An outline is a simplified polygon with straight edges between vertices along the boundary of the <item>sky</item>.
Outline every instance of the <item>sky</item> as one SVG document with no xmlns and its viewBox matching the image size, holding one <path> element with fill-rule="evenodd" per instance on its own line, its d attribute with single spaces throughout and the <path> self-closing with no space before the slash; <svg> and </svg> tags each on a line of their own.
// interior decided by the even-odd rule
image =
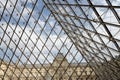
<svg viewBox="0 0 120 80">
<path fill-rule="evenodd" d="M 44 2 L 43 4 L 42 0 L 37 0 L 37 4 L 35 6 L 36 0 L 28 0 L 26 4 L 25 0 L 18 0 L 16 7 L 14 7 L 17 0 L 8 0 L 3 0 L 1 1 L 0 2 L 0 15 L 2 16 L 0 20 L 0 40 L 1 38 L 0 45 L 0 58 L 8 61 L 13 60 L 11 61 L 15 62 L 19 59 L 17 57 L 21 58 L 21 62 L 19 63 L 37 63 L 35 64 L 47 62 L 46 63 L 52 62 L 54 58 L 60 50 L 63 54 L 64 55 L 69 54 L 65 57 L 67 58 L 69 62 L 73 59 L 73 56 L 75 56 L 75 60 L 71 62 L 79 62 L 82 58 L 80 54 L 72 43 L 68 37 L 62 29 L 60 25 L 59 25 L 46 7 L 44 7 Z M 96 8 L 97 12 L 98 11 L 102 18 L 104 22 L 106 22 L 114 24 L 119 25 L 119 24 L 113 13 L 110 9 L 100 8 Z M 108 28 L 111 32 L 115 39 L 116 39 L 120 40 L 120 28 L 108 25 L 107 25 Z M 82 8 L 87 16 L 88 14 L 89 19 L 93 19 L 98 20 L 97 17 L 91 8 L 87 7 L 82 7 Z M 94 23 L 92 23 L 96 29 L 98 33 L 108 36 L 103 26 L 99 24 Z M 107 46 L 116 50 L 116 48 L 112 41 L 111 43 L 108 38 L 104 37 L 102 37 L 102 38 L 104 42 Z M 103 1 L 99 0 L 93 0 L 93 4 L 98 5 L 107 5 L 106 1 L 104 0 Z M 90 25 L 87 21 L 81 19 L 81 21 L 85 26 L 86 29 L 94 31 Z M 85 18 L 85 17 L 82 12 L 77 8 L 73 7 L 78 17 L 79 16 Z M 110 0 L 112 4 L 112 5 L 119 6 L 120 2 L 119 0 Z M 91 33 L 91 35 L 95 41 L 101 42 L 98 37 L 93 33 Z M 69 7 L 65 7 L 65 10 L 71 15 L 73 15 Z M 57 11 L 61 10 L 62 14 L 66 14 L 66 13 L 62 7 L 59 7 L 59 10 L 55 10 Z M 78 3 L 87 4 L 88 4 L 87 0 L 82 0 Z M 89 38 L 85 31 L 81 31 L 84 36 Z M 112 55 L 118 55 L 118 53 L 113 50 L 113 52 L 111 49 L 111 53 L 115 53 Z M 76 25 L 80 27 L 80 23 L 76 21 Z M 68 2 L 74 4 L 73 0 L 69 0 Z M 102 51 L 107 53 L 106 54 L 108 54 L 107 50 L 106 49 Z M 114 9 L 119 13 L 120 9 Z M 90 45 L 94 47 L 93 43 L 92 41 Z M 29 61 L 27 61 L 26 55 L 29 59 Z M 59 1 L 63 4 L 65 2 Z M 5 5 L 6 1 L 7 2 L 6 6 Z M 4 11 L 4 7 L 6 7 L 5 10 Z M 39 58 L 36 60 L 37 56 Z M 68 18 L 69 22 L 72 22 L 69 20 Z M 45 59 L 47 56 L 47 60 Z M 118 44 L 120 45 L 119 41 Z M 100 45 L 97 46 L 101 47 Z M 99 56 L 101 57 L 100 53 Z M 82 61 L 85 62 L 85 60 Z"/>
<path fill-rule="evenodd" d="M 97 56 L 101 57 L 102 58 L 103 58 L 101 54 L 103 54 L 107 60 L 110 60 L 111 59 L 111 55 L 114 57 L 119 55 L 118 49 L 116 47 L 113 41 L 110 40 L 110 36 L 105 29 L 104 25 L 103 25 L 100 23 L 98 23 L 91 21 L 91 24 L 89 23 L 89 21 L 83 19 L 87 19 L 86 18 L 82 12 L 79 8 L 77 5 L 77 7 L 75 6 L 68 7 L 64 6 L 58 6 L 58 8 L 54 7 L 54 9 L 52 9 L 50 6 L 51 10 L 55 11 L 54 10 L 55 9 L 57 13 L 60 13 L 60 10 L 62 14 L 67 15 L 71 15 L 71 16 L 71 18 L 71 19 L 67 17 L 66 18 L 66 20 L 64 18 L 65 16 L 60 16 L 64 23 L 65 22 L 66 22 L 67 19 L 69 23 L 73 25 L 74 25 L 74 22 L 76 26 L 79 27 L 83 28 L 79 22 L 77 19 L 76 21 L 74 17 L 73 18 L 72 16 L 75 16 L 75 14 L 77 15 L 77 16 L 81 18 L 82 19 L 80 19 L 82 23 L 87 30 L 94 31 L 95 33 L 95 31 L 92 27 L 91 25 L 92 23 L 92 26 L 93 25 L 97 32 L 98 33 L 99 33 L 101 38 L 103 41 L 104 42 L 100 41 L 100 39 L 97 34 L 88 31 L 94 41 L 98 42 L 102 44 L 97 44 L 97 45 L 100 50 L 100 51 L 97 49 L 93 42 L 93 41 L 87 40 L 88 44 L 92 47 L 96 49 L 95 51 L 95 55 L 97 52 Z M 110 23 L 108 24 L 106 24 L 107 29 L 109 30 L 116 41 L 119 47 L 120 45 L 119 41 L 120 37 L 120 28 L 118 27 L 117 26 L 120 26 L 118 21 L 111 8 L 109 8 L 101 7 L 103 8 L 97 7 L 95 8 L 98 13 L 101 17 L 103 21 L 103 22 L 108 23 Z M 97 22 L 101 22 L 100 21 L 93 10 L 92 7 L 81 7 L 90 20 L 99 21 Z M 93 5 L 103 5 L 108 6 L 108 4 L 106 0 L 100 1 L 102 0 L 93 0 L 91 1 Z M 120 5 L 120 1 L 118 0 L 108 0 L 112 3 L 110 4 L 114 6 L 118 6 Z M 76 4 L 72 1 L 74 0 L 69 0 L 65 1 L 53 1 L 56 3 L 61 2 L 62 5 L 62 3 L 69 4 L 67 3 L 72 4 Z M 88 5 L 90 4 L 86 1 L 88 0 L 81 0 L 77 2 L 82 5 L 85 5 L 83 4 Z M 84 29 L 80 30 L 82 32 L 83 36 L 90 39 L 90 38 L 87 33 Z M 119 8 L 114 8 L 114 9 L 116 12 L 119 18 L 120 15 L 119 12 L 120 14 Z M 85 40 L 80 37 L 80 41 L 81 39 L 84 44 L 85 44 L 89 51 L 90 51 L 89 47 L 86 44 Z M 76 13 L 74 14 L 74 13 L 72 13 L 71 7 L 73 10 Z M 72 32 L 73 32 L 70 28 L 69 30 Z M 79 31 L 79 30 L 76 30 L 76 32 Z M 114 25 L 118 25 L 116 26 L 112 26 Z M 47 0 L 46 0 L 46 4 L 47 2 Z M 109 24 L 111 24 L 113 25 L 109 25 Z M 88 51 L 87 54 L 89 54 Z M 72 21 L 73 19 L 73 23 Z M 68 24 L 67 26 L 69 26 Z M 80 34 L 79 32 L 78 34 Z M 105 46 L 104 44 L 105 42 Z M 110 52 L 111 54 L 109 54 Z M 103 48 L 105 49 L 102 49 Z"/>
<path fill-rule="evenodd" d="M 5 60 L 8 61 L 12 60 L 12 62 L 16 63 L 19 57 L 22 60 L 18 63 L 22 64 L 25 63 L 31 64 L 32 63 L 38 64 L 39 63 L 51 63 L 59 51 L 64 55 L 68 52 L 69 56 L 68 54 L 66 57 L 70 63 L 70 61 L 75 62 L 77 62 L 74 60 L 72 61 L 74 55 L 77 61 L 79 61 L 81 60 L 80 56 L 81 57 L 80 53 L 76 50 L 75 46 L 73 45 L 68 37 L 61 28 L 52 16 L 51 15 L 47 22 L 46 20 L 50 14 L 49 10 L 46 7 L 43 9 L 42 16 L 38 16 L 41 14 L 42 9 L 44 6 L 42 0 L 38 0 L 37 4 L 35 6 L 34 11 L 33 9 L 34 5 L 34 2 L 35 4 L 36 0 L 33 1 L 29 0 L 28 1 L 24 7 L 24 5 L 26 0 L 18 0 L 18 1 L 14 10 L 13 12 L 13 4 L 15 7 L 16 0 L 8 0 L 8 3 L 7 0 L 2 0 L 0 3 L 1 8 L 0 9 L 0 13 L 2 16 L 0 23 L 0 36 L 1 40 L 0 47 L 1 48 L 0 53 L 0 58 Z M 6 8 L 5 9 L 3 14 L 3 7 L 4 7 L 6 2 L 7 2 Z M 29 59 L 29 61 L 27 61 L 27 56 Z M 77 52 L 77 56 L 75 56 L 76 54 Z M 45 59 L 47 56 L 47 60 Z M 68 51 L 70 49 L 71 49 L 69 52 Z M 38 59 L 38 60 L 36 59 L 37 57 Z M 31 12 L 31 17 L 30 15 Z M 12 17 L 9 16 L 11 15 Z M 22 15 L 21 17 L 19 16 Z M 33 12 L 31 11 L 33 10 Z M 27 22 L 29 23 L 26 23 Z M 48 24 L 45 24 L 46 23 Z"/>
</svg>

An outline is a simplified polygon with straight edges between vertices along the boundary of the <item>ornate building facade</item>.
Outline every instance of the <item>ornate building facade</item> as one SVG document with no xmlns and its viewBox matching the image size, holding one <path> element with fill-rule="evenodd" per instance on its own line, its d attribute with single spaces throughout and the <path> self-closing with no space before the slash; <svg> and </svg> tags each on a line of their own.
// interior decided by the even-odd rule
<svg viewBox="0 0 120 80">
<path fill-rule="evenodd" d="M 11 67 L 7 69 L 7 62 L 5 65 L 5 61 L 1 66 L 0 75 L 1 80 L 3 79 L 4 76 L 4 80 L 85 80 L 89 78 L 89 80 L 95 80 L 96 77 L 94 73 L 90 67 L 86 66 L 86 63 L 76 64 L 78 63 L 71 63 L 70 65 L 66 58 L 61 54 L 63 53 L 58 53 L 58 54 L 55 58 L 51 64 L 37 64 L 33 65 L 29 64 L 25 65 L 18 65 L 20 66 L 11 65 Z M 6 71 L 6 75 L 4 75 L 5 73 Z"/>
</svg>

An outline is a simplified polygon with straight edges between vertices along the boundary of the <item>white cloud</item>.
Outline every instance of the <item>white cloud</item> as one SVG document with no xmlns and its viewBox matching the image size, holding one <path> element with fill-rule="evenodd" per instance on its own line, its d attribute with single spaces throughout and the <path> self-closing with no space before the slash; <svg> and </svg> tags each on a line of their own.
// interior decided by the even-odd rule
<svg viewBox="0 0 120 80">
<path fill-rule="evenodd" d="M 111 0 L 112 5 L 117 6 L 119 6 L 120 4 L 120 0 Z"/>
<path fill-rule="evenodd" d="M 8 38 L 8 36 L 4 36 L 4 41 L 5 39 L 6 43 L 10 42 L 11 40 L 9 37 L 10 37 L 12 37 L 12 40 L 16 43 L 12 43 L 11 41 L 11 45 L 10 43 L 9 48 L 12 48 L 14 51 L 15 47 L 15 44 L 18 45 L 18 46 L 22 51 L 25 47 L 25 43 L 26 44 L 28 48 L 32 51 L 32 47 L 34 47 L 34 44 L 32 43 L 36 43 L 36 39 L 38 39 L 38 36 L 34 33 L 33 32 L 31 38 L 30 35 L 32 31 L 33 30 L 29 27 L 26 27 L 25 32 L 24 30 L 24 33 L 22 28 L 24 27 L 17 26 L 15 30 L 15 26 L 12 26 L 13 29 L 10 28 L 10 25 L 7 29 L 6 33 L 9 33 L 9 36 Z M 41 55 L 43 54 L 47 55 L 47 51 L 49 54 L 49 50 L 48 52 L 47 48 L 44 47 L 44 49 L 43 47 L 45 42 L 46 38 L 44 35 L 41 35 L 35 47 L 38 47 L 38 49 L 36 48 L 34 49 L 32 54 L 34 54 L 37 58 L 38 56 L 38 54 L 41 53 L 40 50 L 42 50 L 42 53 L 39 58 L 39 60 L 45 60 L 45 58 Z M 45 45 L 46 47 L 47 45 L 48 49 L 52 48 L 53 44 L 57 38 L 57 35 L 53 34 L 51 36 L 50 34 L 50 39 L 48 39 L 46 44 Z M 54 46 L 57 46 L 55 47 L 60 48 L 62 45 L 63 44 L 60 40 L 61 38 L 62 42 L 63 40 L 64 42 L 67 36 L 66 35 L 62 35 L 57 41 Z M 25 49 L 24 53 L 25 55 L 29 55 L 30 53 L 31 52 L 27 49 Z M 34 62 L 36 60 L 33 55 L 30 57 L 30 61 Z M 58 50 L 54 47 L 52 50 L 53 54 L 57 52 L 53 52 Z M 5 49 L 8 47 L 4 46 L 4 44 L 1 44 L 2 48 Z M 23 62 L 27 59 L 23 56 L 21 60 L 22 60 Z M 16 54 L 20 55 L 21 53 L 22 52 L 16 51 Z M 20 41 L 19 46 L 18 43 L 18 42 L 20 38 L 21 36 L 21 39 L 23 42 Z M 54 59 L 53 58 L 51 55 L 51 58 L 49 57 L 50 60 Z M 29 36 L 30 38 L 30 39 L 28 43 L 27 43 Z M 14 29 L 16 34 L 13 33 L 13 31 Z M 53 43 L 49 40 L 51 39 L 53 42 Z M 0 31 L 4 33 L 2 30 Z M 67 43 L 69 44 L 69 40 Z M 42 21 L 41 23 L 43 23 Z M 21 34 L 23 33 L 23 35 Z M 43 50 L 41 49 L 43 48 Z M 13 34 L 13 37 L 12 36 Z M 34 42 L 31 42 L 32 41 Z M 18 52 L 20 53 L 17 53 Z"/>
<path fill-rule="evenodd" d="M 52 44 L 55 43 L 55 46 L 59 49 L 60 49 L 63 43 L 60 40 L 60 39 L 64 42 L 67 36 L 64 34 L 60 36 L 59 36 L 59 40 L 57 37 L 58 37 L 58 35 L 53 34 L 52 33 L 49 37 L 51 40 L 48 39 L 46 45 L 45 42 L 47 38 L 44 34 L 42 34 L 39 39 L 35 47 L 38 47 L 38 49 L 36 48 L 34 49 L 32 54 L 29 59 L 30 59 L 31 62 L 34 63 L 36 59 L 33 55 L 34 54 L 37 58 L 39 53 L 40 54 L 39 59 L 41 63 L 45 60 L 44 56 L 47 56 L 49 52 L 49 50 L 54 53 L 51 54 L 53 54 L 58 51 L 55 47 L 51 50 L 50 50 L 54 45 Z M 36 43 L 36 39 L 38 39 L 38 36 L 34 33 L 33 32 L 31 38 L 30 36 L 32 31 L 32 30 L 28 25 L 26 28 L 24 32 L 22 28 L 24 28 L 23 26 L 21 27 L 17 25 L 17 27 L 15 31 L 16 35 L 15 33 L 13 37 L 12 36 L 12 40 L 16 40 L 16 44 L 20 37 L 21 37 L 21 40 L 26 44 L 28 48 L 32 51 L 33 46 L 34 48 L 34 43 Z M 112 13 L 109 17 L 110 11 L 108 11 L 105 16 L 103 16 L 104 21 L 113 23 L 117 22 L 113 14 Z M 22 14 L 22 16 L 26 18 L 26 20 L 27 20 L 29 11 L 27 10 L 31 11 L 31 9 L 29 8 L 25 8 Z M 41 25 L 41 28 L 39 26 L 36 26 L 39 31 L 40 29 L 44 27 L 45 23 L 45 22 L 40 19 L 39 19 L 38 23 Z M 101 28 L 97 28 L 97 31 L 102 34 L 105 34 L 106 36 L 106 32 L 102 26 L 99 27 Z M 11 37 L 13 33 L 13 30 L 9 27 L 8 26 L 6 33 L 10 32 L 9 36 Z M 116 29 L 111 26 L 108 26 L 112 28 L 108 28 L 112 31 L 110 32 L 115 34 L 118 30 L 119 29 Z M 32 18 L 31 18 L 29 23 L 32 28 L 35 24 L 35 20 Z M 30 55 L 30 51 L 27 49 L 25 49 L 24 54 L 29 56 Z M 24 49 L 25 45 L 21 42 L 20 41 L 19 46 L 20 48 Z M 59 7 L 59 10 L 63 13 L 61 14 L 65 14 L 66 13 L 62 7 Z M 9 46 L 9 47 L 14 49 L 15 48 L 15 44 L 13 43 L 12 42 Z M 69 39 L 66 43 L 68 48 L 69 48 L 71 44 L 70 40 Z M 53 59 L 53 57 L 49 55 L 47 59 L 49 59 L 50 63 Z M 6 36 L 4 36 L 4 39 L 8 42 L 11 40 Z M 101 14 L 104 12 L 102 10 L 98 9 L 97 9 L 100 15 Z M 83 30 L 83 34 L 84 36 L 89 38 L 87 34 Z M 74 53 L 76 52 L 75 48 L 72 48 L 70 51 Z M 24 56 L 20 59 L 24 62 L 26 61 L 26 59 Z M 53 21 L 49 21 L 50 25 L 53 26 L 54 24 L 54 22 Z M 114 48 L 114 47 L 112 43 L 111 43 L 107 45 L 111 47 Z M 59 31 L 62 29 L 59 29 L 60 25 L 55 27 L 58 28 L 56 31 L 57 33 L 57 30 Z M 97 38 L 99 37 L 97 37 L 92 38 L 96 41 L 100 40 Z M 66 7 L 67 12 L 71 12 L 70 11 L 69 7 Z M 103 39 L 106 43 L 110 40 L 103 38 Z M 105 1 L 102 1 L 101 4 L 105 4 Z M 13 29 L 15 29 L 15 26 L 12 26 Z M 110 21 L 110 16 L 113 19 L 111 20 Z M 94 17 L 96 16 L 92 14 L 93 18 Z M 44 47 L 44 43 L 46 47 L 47 45 L 47 48 Z M 3 46 L 4 45 L 0 45 L 2 46 L 5 48 L 7 48 Z M 65 49 L 64 49 L 65 50 L 64 52 L 68 51 Z M 79 56 L 76 57 L 80 58 L 80 54 Z M 98 3 L 98 1 L 96 1 L 97 5 Z M 27 43 L 28 39 L 30 41 Z M 6 7 L 9 9 L 9 6 Z M 12 8 L 9 10 L 12 11 Z M 119 4 L 115 3 L 113 4 L 117 4 L 117 5 Z M 51 42 L 52 39 L 53 43 Z M 23 2 L 25 1 L 23 0 L 22 0 Z M 114 31 L 111 30 L 115 29 L 114 30 Z M 39 34 L 38 31 L 37 34 Z M 28 38 L 30 37 L 30 40 Z M 47 28 L 49 27 L 48 25 Z M 95 45 L 90 45 L 93 46 Z M 16 0 L 12 0 L 14 1 Z M 32 0 L 28 0 L 30 1 Z M 95 2 L 95 0 L 93 1 Z M 8 4 L 10 4 L 9 2 Z M 11 25 L 10 23 L 9 25 Z M 95 24 L 94 26 L 96 26 Z M 23 35 L 21 34 L 23 33 Z M 21 36 L 22 35 L 22 38 Z M 57 42 L 56 40 L 57 39 Z"/>
</svg>

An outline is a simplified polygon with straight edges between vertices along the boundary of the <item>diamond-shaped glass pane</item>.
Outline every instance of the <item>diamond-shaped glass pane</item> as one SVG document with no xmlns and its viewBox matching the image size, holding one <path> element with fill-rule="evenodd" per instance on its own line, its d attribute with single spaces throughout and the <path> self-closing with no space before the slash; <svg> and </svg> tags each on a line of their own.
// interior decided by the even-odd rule
<svg viewBox="0 0 120 80">
<path fill-rule="evenodd" d="M 120 20 L 119 13 L 120 5 L 119 7 L 120 0 L 102 0 L 104 1 L 98 0 L 1 0 L 0 3 L 0 80 L 119 80 L 120 78 L 120 38 L 120 30 L 119 26 Z"/>
</svg>

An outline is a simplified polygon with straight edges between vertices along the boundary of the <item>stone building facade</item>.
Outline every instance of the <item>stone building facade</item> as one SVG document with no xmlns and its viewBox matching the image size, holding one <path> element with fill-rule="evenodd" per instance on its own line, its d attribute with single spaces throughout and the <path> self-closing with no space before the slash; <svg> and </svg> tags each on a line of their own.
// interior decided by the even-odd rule
<svg viewBox="0 0 120 80">
<path fill-rule="evenodd" d="M 5 64 L 4 62 L 1 66 L 0 73 L 0 80 L 4 79 L 5 80 L 95 80 L 96 77 L 94 73 L 90 67 L 86 66 L 88 64 L 84 63 L 78 64 L 77 63 L 73 63 L 69 64 L 69 63 L 65 57 L 60 53 L 58 53 L 58 54 L 53 61 L 53 63 L 49 64 L 39 64 L 31 65 L 33 64 L 21 65 L 15 66 L 17 65 L 12 65 L 8 66 L 11 67 L 7 69 L 7 63 Z"/>
</svg>

